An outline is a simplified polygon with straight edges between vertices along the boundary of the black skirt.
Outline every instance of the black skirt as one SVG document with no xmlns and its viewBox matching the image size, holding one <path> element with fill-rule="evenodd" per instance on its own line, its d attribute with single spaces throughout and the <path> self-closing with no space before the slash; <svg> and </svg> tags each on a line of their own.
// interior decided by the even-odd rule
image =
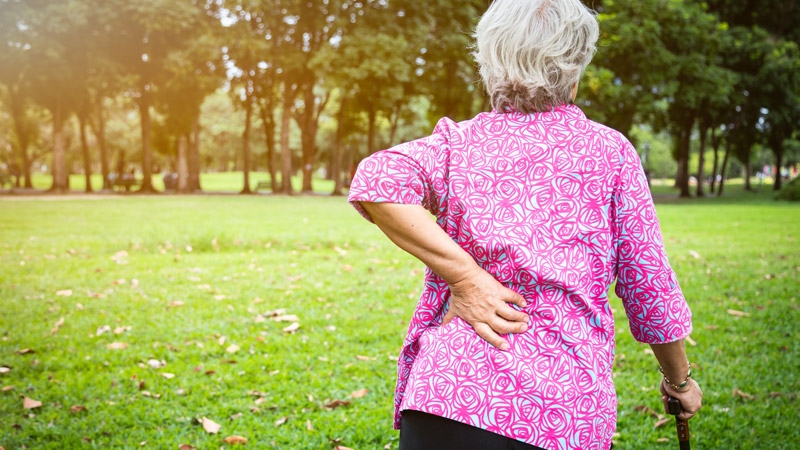
<svg viewBox="0 0 800 450">
<path fill-rule="evenodd" d="M 402 415 L 400 433 L 399 450 L 547 450 L 542 448 L 503 436 L 499 434 L 443 417 L 414 410 L 403 410 Z"/>
</svg>

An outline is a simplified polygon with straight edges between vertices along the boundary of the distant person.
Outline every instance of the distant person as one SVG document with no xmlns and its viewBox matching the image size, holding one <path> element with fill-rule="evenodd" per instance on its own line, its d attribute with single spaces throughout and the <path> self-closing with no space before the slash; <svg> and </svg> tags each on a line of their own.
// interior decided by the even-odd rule
<svg viewBox="0 0 800 450">
<path fill-rule="evenodd" d="M 365 219 L 373 221 L 393 242 L 426 264 L 424 285 L 399 356 L 395 397 L 395 429 L 400 429 L 399 450 L 609 449 L 616 426 L 617 404 L 612 372 L 615 349 L 614 320 L 606 292 L 614 279 L 635 339 L 650 345 L 663 370 L 659 393 L 680 399 L 683 410 L 680 417 L 690 419 L 701 407 L 702 391 L 691 377 L 683 340 L 692 332 L 691 313 L 666 254 L 658 220 L 641 161 L 632 144 L 620 132 L 588 119 L 574 102 L 581 74 L 592 58 L 599 32 L 596 17 L 578 0 L 495 0 L 478 23 L 476 57 L 493 109 L 460 123 L 442 117 L 432 135 L 377 152 L 360 162 L 347 199 Z"/>
</svg>

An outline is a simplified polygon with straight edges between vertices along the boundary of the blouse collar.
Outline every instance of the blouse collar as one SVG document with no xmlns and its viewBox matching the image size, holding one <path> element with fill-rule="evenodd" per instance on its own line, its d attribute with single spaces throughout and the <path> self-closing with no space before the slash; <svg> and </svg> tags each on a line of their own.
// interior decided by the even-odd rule
<svg viewBox="0 0 800 450">
<path fill-rule="evenodd" d="M 556 114 L 564 114 L 580 118 L 587 118 L 583 112 L 578 106 L 573 103 L 563 103 L 553 107 L 549 111 L 533 112 L 529 115 Z M 502 114 L 525 114 L 516 111 L 512 106 L 504 106 Z M 500 112 L 494 109 L 491 112 L 495 114 L 501 114 Z"/>
</svg>

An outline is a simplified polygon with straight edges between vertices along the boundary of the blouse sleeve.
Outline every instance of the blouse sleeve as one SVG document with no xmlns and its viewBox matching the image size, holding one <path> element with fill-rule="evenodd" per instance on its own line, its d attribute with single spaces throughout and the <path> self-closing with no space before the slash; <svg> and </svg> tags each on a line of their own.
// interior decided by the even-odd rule
<svg viewBox="0 0 800 450">
<path fill-rule="evenodd" d="M 450 155 L 448 132 L 453 121 L 444 117 L 437 124 L 432 135 L 377 152 L 362 160 L 359 164 L 349 190 L 348 201 L 367 221 L 374 222 L 358 201 L 383 202 L 421 205 L 436 216 L 446 203 L 448 163 Z"/>
<path fill-rule="evenodd" d="M 669 343 L 685 337 L 692 332 L 691 312 L 683 294 L 674 271 L 670 266 L 663 242 L 658 219 L 641 161 L 632 144 L 624 137 L 621 155 L 621 171 L 618 185 L 614 195 L 614 234 L 616 253 L 616 268 L 617 282 L 614 291 L 622 300 L 632 334 L 637 341 L 650 344 Z"/>
</svg>

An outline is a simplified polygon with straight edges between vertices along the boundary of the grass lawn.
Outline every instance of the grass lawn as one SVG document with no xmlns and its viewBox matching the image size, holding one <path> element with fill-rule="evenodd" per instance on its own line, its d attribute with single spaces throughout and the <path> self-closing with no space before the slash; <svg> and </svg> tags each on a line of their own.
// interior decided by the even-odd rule
<svg viewBox="0 0 800 450">
<path fill-rule="evenodd" d="M 391 428 L 396 358 L 421 286 L 423 265 L 397 248 L 340 197 L 138 196 L 123 197 L 73 196 L 60 199 L 40 197 L 0 197 L 0 367 L 0 386 L 14 386 L 0 392 L 0 446 L 10 449 L 117 448 L 177 449 L 182 442 L 204 450 L 224 446 L 222 439 L 233 434 L 246 437 L 251 448 L 332 450 L 337 443 L 357 450 L 397 448 L 398 433 Z M 800 405 L 800 346 L 798 342 L 800 258 L 800 206 L 768 201 L 766 193 L 746 201 L 701 199 L 657 205 L 667 250 L 695 318 L 689 356 L 705 395 L 705 407 L 691 423 L 694 449 L 793 448 L 800 439 L 797 410 Z M 633 340 L 620 302 L 611 287 L 610 294 L 617 321 L 617 359 L 614 371 L 619 403 L 617 449 L 677 448 L 674 423 L 655 428 L 656 418 L 636 410 L 642 404 L 660 413 L 657 364 L 646 346 Z M 274 321 L 268 312 L 297 316 L 298 329 L 293 333 L 281 331 L 296 320 Z M 205 417 L 222 426 L 218 434 L 208 434 L 196 419 Z M 39 408 L 24 409 L 22 395 L 43 403 Z M 326 408 L 334 399 L 352 402 L 344 407 Z M 363 397 L 350 398 L 352 392 L 367 389 Z"/>
</svg>

